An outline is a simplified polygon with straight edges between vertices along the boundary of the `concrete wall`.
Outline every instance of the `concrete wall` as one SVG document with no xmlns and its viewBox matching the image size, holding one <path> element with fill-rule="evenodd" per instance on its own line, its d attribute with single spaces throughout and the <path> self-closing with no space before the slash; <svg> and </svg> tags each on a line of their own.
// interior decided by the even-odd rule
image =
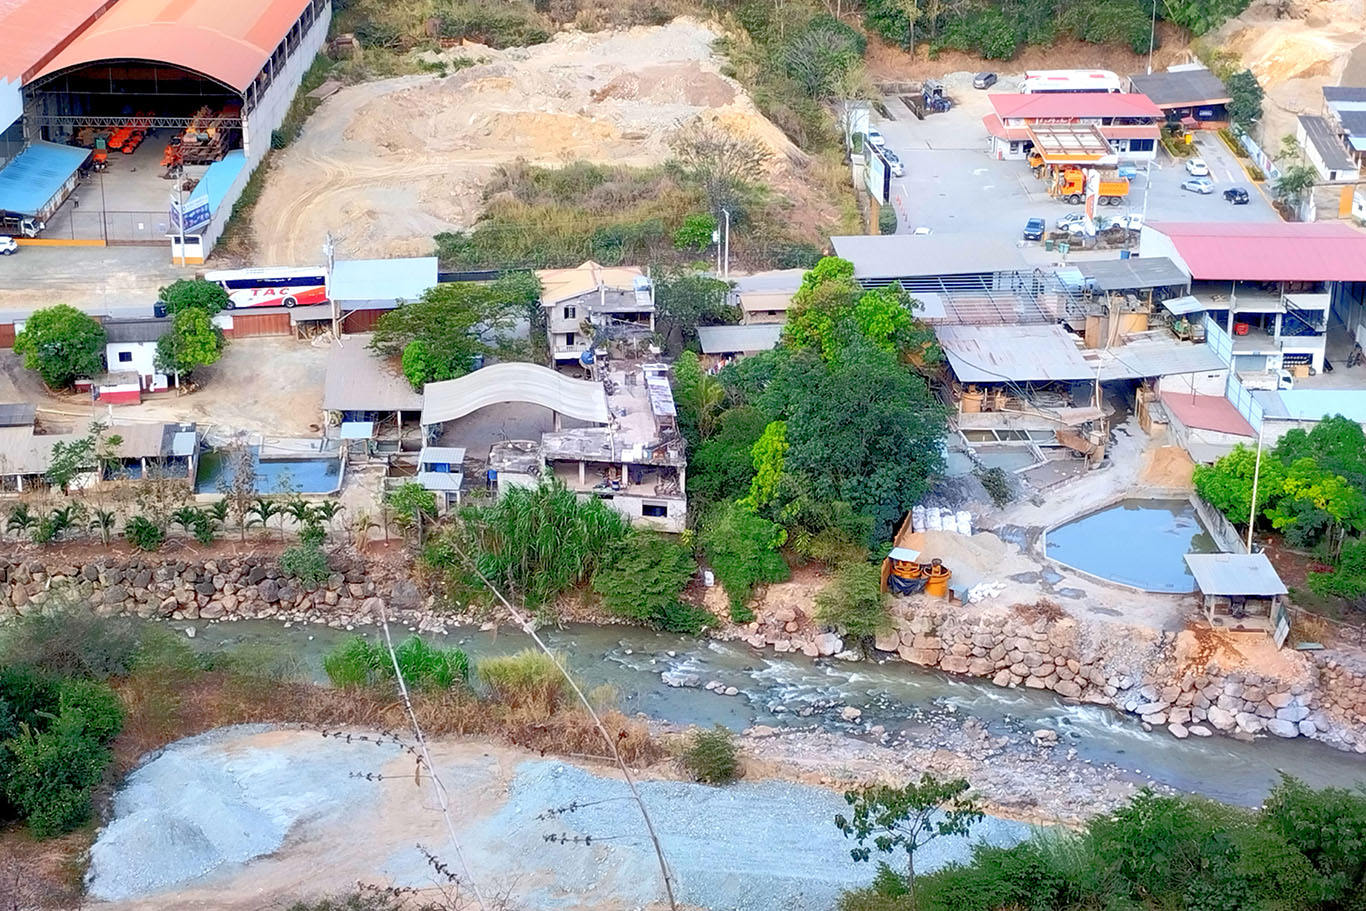
<svg viewBox="0 0 1366 911">
<path fill-rule="evenodd" d="M 1200 520 L 1222 551 L 1230 553 L 1246 553 L 1245 539 L 1224 515 L 1197 496 L 1191 496 L 1191 503 Z"/>
<path fill-rule="evenodd" d="M 631 520 L 632 524 L 672 533 L 680 533 L 686 528 L 686 501 L 678 498 L 650 497 L 639 497 L 617 494 L 609 498 L 601 498 L 606 504 Z M 664 517 L 645 516 L 643 510 L 647 504 L 654 506 L 663 505 L 667 511 Z M 585 499 L 596 496 L 592 494 L 580 494 Z"/>
<path fill-rule="evenodd" d="M 1209 395 L 1224 395 L 1228 371 L 1220 370 L 1207 373 L 1183 374 L 1175 374 L 1162 377 L 1158 379 L 1158 392 L 1169 395 L 1186 394 Z"/>
</svg>

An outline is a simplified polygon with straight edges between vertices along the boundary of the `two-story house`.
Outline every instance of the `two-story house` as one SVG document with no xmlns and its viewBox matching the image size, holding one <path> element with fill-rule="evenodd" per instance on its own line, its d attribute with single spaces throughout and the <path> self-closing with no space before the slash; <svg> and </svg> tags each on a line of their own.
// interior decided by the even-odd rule
<svg viewBox="0 0 1366 911">
<path fill-rule="evenodd" d="M 613 340 L 646 338 L 655 332 L 655 303 L 653 282 L 642 270 L 632 267 L 607 267 L 590 260 L 573 269 L 542 270 L 537 273 L 542 285 L 541 305 L 545 312 L 550 353 L 553 365 L 591 360 L 586 353 Z"/>
</svg>

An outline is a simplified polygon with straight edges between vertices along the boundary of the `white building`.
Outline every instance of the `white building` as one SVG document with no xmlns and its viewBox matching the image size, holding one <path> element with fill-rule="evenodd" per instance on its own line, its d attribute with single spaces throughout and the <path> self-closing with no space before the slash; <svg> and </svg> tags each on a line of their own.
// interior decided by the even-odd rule
<svg viewBox="0 0 1366 911">
<path fill-rule="evenodd" d="M 605 267 L 591 260 L 573 269 L 542 270 L 537 273 L 542 285 L 542 307 L 545 311 L 552 363 L 579 362 L 587 352 L 611 340 L 648 338 L 655 330 L 655 304 L 653 283 L 642 270 L 632 267 Z"/>
<path fill-rule="evenodd" d="M 138 374 L 141 391 L 148 392 L 164 391 L 169 388 L 171 378 L 156 369 L 155 358 L 158 340 L 171 330 L 172 319 L 105 320 L 103 324 L 106 334 L 106 362 L 110 373 L 134 373 Z"/>
</svg>

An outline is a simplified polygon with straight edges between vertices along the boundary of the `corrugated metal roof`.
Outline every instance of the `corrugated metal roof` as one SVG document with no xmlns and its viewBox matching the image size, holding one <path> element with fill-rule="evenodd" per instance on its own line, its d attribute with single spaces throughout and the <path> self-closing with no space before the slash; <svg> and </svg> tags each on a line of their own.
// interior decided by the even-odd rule
<svg viewBox="0 0 1366 911">
<path fill-rule="evenodd" d="M 1227 103 L 1230 99 L 1229 93 L 1220 79 L 1207 69 L 1192 69 L 1174 72 L 1168 71 L 1130 77 L 1132 88 L 1145 95 L 1157 105 L 1163 107 L 1178 107 L 1206 103 Z"/>
<path fill-rule="evenodd" d="M 776 347 L 784 327 L 778 323 L 697 327 L 702 350 L 705 354 L 724 354 L 741 352 L 745 353 L 770 350 Z"/>
<path fill-rule="evenodd" d="M 330 297 L 344 307 L 367 303 L 391 305 L 400 300 L 407 301 L 417 300 L 426 290 L 437 285 L 437 258 L 433 257 L 359 260 L 340 260 L 333 265 L 329 286 Z"/>
<path fill-rule="evenodd" d="M 63 70 L 105 60 L 142 60 L 164 63 L 204 75 L 244 93 L 311 0 L 119 0 L 31 78 L 40 79 Z"/>
<path fill-rule="evenodd" d="M 1299 115 L 1298 120 L 1305 133 L 1307 141 L 1311 144 L 1329 170 L 1355 170 L 1357 166 L 1347 154 L 1344 145 L 1323 117 L 1310 115 Z"/>
<path fill-rule="evenodd" d="M 0 0 L 0 81 L 20 82 L 30 71 L 34 71 L 53 56 L 70 41 L 72 36 L 115 0 Z"/>
<path fill-rule="evenodd" d="M 1164 114 L 1148 96 L 1138 93 L 1087 92 L 1045 92 L 1028 94 L 1014 93 L 989 94 L 988 99 L 997 116 L 1004 120 L 1014 118 L 1041 118 L 1052 119 L 1108 117 L 1141 117 L 1162 118 Z"/>
<path fill-rule="evenodd" d="M 1095 379 L 1095 370 L 1083 358 L 1073 337 L 1058 325 L 1016 326 L 942 326 L 935 329 L 939 342 L 960 382 L 979 383 L 996 383 L 1008 381 L 1074 381 Z"/>
<path fill-rule="evenodd" d="M 324 382 L 323 409 L 330 411 L 415 411 L 422 409 L 422 395 L 413 390 L 408 382 L 368 347 L 371 335 L 362 334 L 349 337 L 344 343 L 334 343 L 329 353 Z"/>
<path fill-rule="evenodd" d="M 1012 240 L 1006 238 L 974 235 L 932 234 L 923 236 L 905 235 L 868 235 L 834 236 L 831 240 L 836 255 L 854 263 L 856 279 L 887 280 L 1013 271 L 1027 268 L 1022 253 Z"/>
<path fill-rule="evenodd" d="M 550 305 L 591 292 L 597 291 L 599 287 L 628 291 L 632 290 L 636 279 L 644 277 L 645 273 L 636 267 L 606 267 L 589 259 L 576 268 L 540 270 L 536 273 L 542 284 L 542 304 Z"/>
<path fill-rule="evenodd" d="M 1195 297 L 1189 295 L 1162 301 L 1162 306 L 1175 315 L 1184 315 L 1205 310 L 1208 306 Z"/>
<path fill-rule="evenodd" d="M 424 387 L 421 422 L 424 426 L 454 420 L 491 405 L 516 402 L 543 406 L 563 415 L 599 424 L 607 424 L 610 419 L 606 393 L 601 383 L 572 379 L 546 367 L 528 363 L 500 363 L 483 368 L 460 378 L 428 384 Z"/>
<path fill-rule="evenodd" d="M 1366 423 L 1366 389 L 1293 389 L 1280 391 L 1262 390 L 1254 391 L 1253 395 L 1264 406 L 1266 419 L 1287 419 L 1303 421 L 1318 421 L 1327 416 L 1341 415 L 1359 423 Z"/>
<path fill-rule="evenodd" d="M 11 404 L 0 404 L 0 427 L 19 427 L 32 426 L 36 413 L 36 407 L 28 403 L 15 403 Z"/>
<path fill-rule="evenodd" d="M 1209 345 L 1184 343 L 1168 340 L 1149 340 L 1083 353 L 1089 359 L 1093 357 L 1100 367 L 1100 379 L 1104 381 L 1149 378 L 1194 373 L 1217 372 L 1228 367 Z"/>
<path fill-rule="evenodd" d="M 63 186 L 81 166 L 90 154 L 88 149 L 35 140 L 0 170 L 0 210 L 26 216 L 36 216 L 61 190 Z"/>
<path fill-rule="evenodd" d="M 1337 109 L 1337 117 L 1344 131 L 1355 137 L 1366 136 L 1366 111 L 1347 109 Z"/>
<path fill-rule="evenodd" d="M 1076 269 L 1095 287 L 1104 291 L 1145 289 L 1170 285 L 1186 285 L 1190 277 L 1175 263 L 1167 257 L 1133 257 L 1128 259 L 1108 260 L 1087 260 L 1076 263 Z"/>
<path fill-rule="evenodd" d="M 1177 254 L 1197 280 L 1286 281 L 1366 281 L 1366 234 L 1342 223 L 1221 222 L 1209 223 L 1154 222 L 1145 225 L 1144 234 L 1155 232 L 1170 238 Z"/>
<path fill-rule="evenodd" d="M 1330 104 L 1337 102 L 1366 102 L 1366 87 L 1346 86 L 1323 86 L 1322 91 L 1324 100 Z"/>
<path fill-rule="evenodd" d="M 156 341 L 172 329 L 172 320 L 168 318 L 156 319 L 104 320 L 102 324 L 106 334 L 106 342 L 111 343 L 136 343 Z"/>
<path fill-rule="evenodd" d="M 790 308 L 794 291 L 747 291 L 738 293 L 741 309 L 747 312 L 764 311 L 770 311 L 783 312 Z"/>
<path fill-rule="evenodd" d="M 1250 554 L 1219 553 L 1215 554 L 1185 554 L 1185 560 L 1201 593 L 1207 595 L 1247 595 L 1268 597 L 1287 593 L 1287 589 L 1264 553 Z"/>
</svg>

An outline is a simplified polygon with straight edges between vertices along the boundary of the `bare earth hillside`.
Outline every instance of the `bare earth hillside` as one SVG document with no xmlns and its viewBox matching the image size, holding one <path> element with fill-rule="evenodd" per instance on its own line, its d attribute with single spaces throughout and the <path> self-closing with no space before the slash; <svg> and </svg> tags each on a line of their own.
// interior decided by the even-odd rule
<svg viewBox="0 0 1366 911">
<path fill-rule="evenodd" d="M 657 164 L 668 156 L 668 137 L 678 124 L 701 117 L 718 121 L 768 147 L 776 182 L 798 181 L 804 156 L 756 107 L 737 82 L 721 75 L 721 59 L 711 52 L 716 33 L 696 20 L 680 19 L 668 25 L 602 33 L 562 33 L 546 45 L 497 51 L 481 47 L 461 49 L 458 54 L 481 62 L 448 76 L 407 76 L 344 88 L 325 102 L 311 118 L 298 142 L 275 157 L 251 224 L 259 262 L 302 264 L 318 261 L 326 232 L 336 237 L 338 256 L 365 257 L 430 254 L 434 233 L 470 226 L 480 210 L 480 190 L 495 166 L 521 157 L 548 166 L 572 159 L 631 165 Z"/>
</svg>

